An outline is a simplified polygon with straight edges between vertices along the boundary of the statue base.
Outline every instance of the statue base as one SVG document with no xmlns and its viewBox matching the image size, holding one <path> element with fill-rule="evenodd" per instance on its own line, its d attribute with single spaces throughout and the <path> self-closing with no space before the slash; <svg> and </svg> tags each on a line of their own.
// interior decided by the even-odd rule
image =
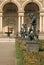
<svg viewBox="0 0 44 65">
<path fill-rule="evenodd" d="M 26 42 L 26 50 L 29 51 L 35 51 L 33 52 L 37 51 L 38 53 L 39 49 L 39 43 L 35 41 L 28 41 L 30 42 Z"/>
</svg>

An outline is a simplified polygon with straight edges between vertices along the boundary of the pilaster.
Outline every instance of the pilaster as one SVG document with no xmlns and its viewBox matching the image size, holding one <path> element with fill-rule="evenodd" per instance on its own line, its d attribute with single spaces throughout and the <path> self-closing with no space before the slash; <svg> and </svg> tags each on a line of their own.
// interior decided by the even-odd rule
<svg viewBox="0 0 44 65">
<path fill-rule="evenodd" d="M 2 32 L 2 13 L 0 13 L 0 32 Z"/>
</svg>

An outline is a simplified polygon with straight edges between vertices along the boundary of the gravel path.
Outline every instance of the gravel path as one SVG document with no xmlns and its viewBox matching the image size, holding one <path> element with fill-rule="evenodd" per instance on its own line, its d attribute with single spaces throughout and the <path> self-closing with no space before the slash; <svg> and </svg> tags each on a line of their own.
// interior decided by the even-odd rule
<svg viewBox="0 0 44 65">
<path fill-rule="evenodd" d="M 15 42 L 0 42 L 0 65 L 15 65 Z"/>
</svg>

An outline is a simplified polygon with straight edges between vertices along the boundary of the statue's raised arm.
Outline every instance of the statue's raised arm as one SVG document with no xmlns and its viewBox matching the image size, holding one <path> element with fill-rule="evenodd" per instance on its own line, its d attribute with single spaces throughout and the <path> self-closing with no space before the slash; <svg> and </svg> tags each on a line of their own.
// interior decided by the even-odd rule
<svg viewBox="0 0 44 65">
<path fill-rule="evenodd" d="M 32 25 L 36 25 L 36 18 L 33 14 L 32 19 Z"/>
</svg>

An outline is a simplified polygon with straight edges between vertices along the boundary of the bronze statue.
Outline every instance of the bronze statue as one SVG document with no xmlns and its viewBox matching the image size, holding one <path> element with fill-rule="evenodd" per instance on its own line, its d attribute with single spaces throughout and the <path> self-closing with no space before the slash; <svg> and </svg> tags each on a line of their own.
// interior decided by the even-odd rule
<svg viewBox="0 0 44 65">
<path fill-rule="evenodd" d="M 38 36 L 36 32 L 36 17 L 34 15 L 30 15 L 32 16 L 30 17 L 32 21 L 31 22 L 31 26 L 29 30 L 30 31 L 27 31 L 27 27 L 25 23 L 23 25 L 22 23 L 21 32 L 21 37 L 24 38 L 25 38 L 26 35 L 27 37 L 27 39 L 32 41 L 33 40 L 38 40 Z"/>
</svg>

